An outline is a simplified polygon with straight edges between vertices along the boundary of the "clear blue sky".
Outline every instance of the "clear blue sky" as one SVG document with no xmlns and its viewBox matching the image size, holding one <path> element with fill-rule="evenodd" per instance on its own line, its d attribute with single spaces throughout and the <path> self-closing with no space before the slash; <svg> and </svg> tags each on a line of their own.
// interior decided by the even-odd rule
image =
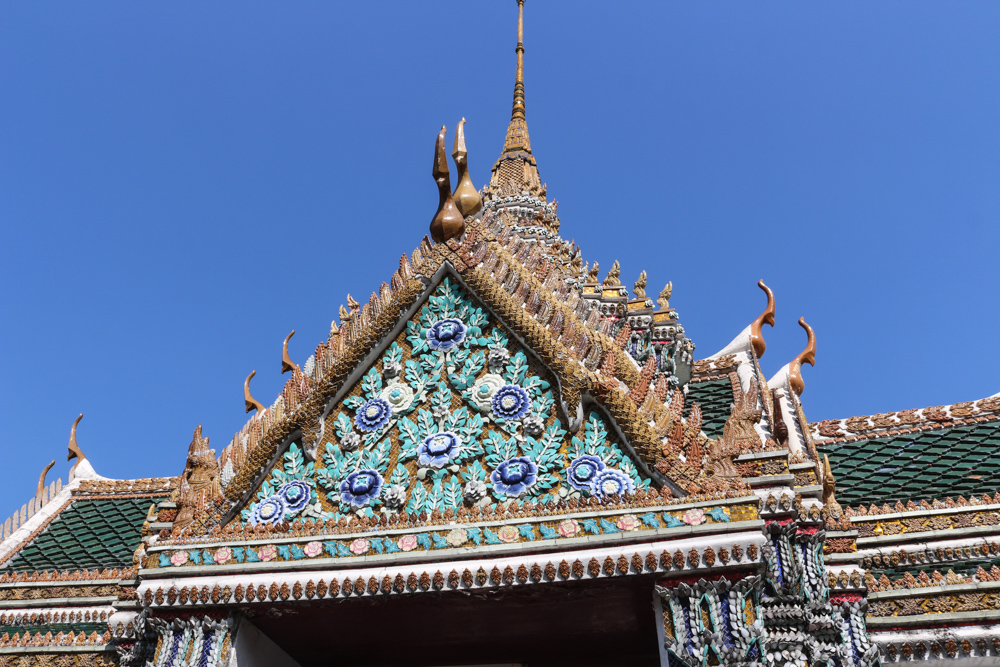
<svg viewBox="0 0 1000 667">
<path fill-rule="evenodd" d="M 482 186 L 501 148 L 514 84 L 515 1 L 486 2 L 198 2 L 4 2 L 0 8 L 0 421 L 3 452 L 0 515 L 29 499 L 41 468 L 54 457 L 63 476 L 69 426 L 81 410 L 80 443 L 99 472 L 111 478 L 179 474 L 194 427 L 201 423 L 218 452 L 244 421 L 241 381 L 255 368 L 254 394 L 268 405 L 280 389 L 280 345 L 293 327 L 292 355 L 301 363 L 323 338 L 348 291 L 363 302 L 426 232 L 438 198 L 430 173 L 436 130 L 466 117 L 473 181 Z M 721 348 L 761 311 L 765 301 L 754 283 L 763 277 L 777 293 L 778 320 L 762 362 L 769 376 L 802 348 L 805 336 L 794 322 L 803 315 L 818 331 L 818 366 L 804 369 L 806 410 L 811 421 L 976 399 L 1000 391 L 996 347 L 1000 208 L 1000 4 L 994 2 L 527 2 L 525 13 L 527 119 L 541 174 L 560 206 L 563 233 L 606 269 L 617 258 L 629 285 L 646 268 L 652 291 L 672 279 L 675 305 L 702 358 Z"/>
</svg>

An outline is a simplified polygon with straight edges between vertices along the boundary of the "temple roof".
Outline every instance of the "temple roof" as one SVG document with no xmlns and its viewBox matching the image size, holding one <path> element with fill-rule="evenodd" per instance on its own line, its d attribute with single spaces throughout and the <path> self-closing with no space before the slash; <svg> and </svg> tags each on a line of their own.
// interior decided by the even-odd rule
<svg viewBox="0 0 1000 667">
<path fill-rule="evenodd" d="M 143 520 L 152 501 L 148 497 L 138 498 L 83 499 L 72 502 L 27 545 L 22 548 L 3 568 L 7 571 L 31 571 L 131 567 L 133 552 L 140 543 Z"/>
<path fill-rule="evenodd" d="M 810 425 L 820 453 L 828 455 L 836 480 L 838 500 L 844 504 L 875 504 L 942 499 L 950 497 L 992 494 L 1000 488 L 1000 398 L 995 396 L 980 401 L 839 420 L 829 420 Z"/>
</svg>

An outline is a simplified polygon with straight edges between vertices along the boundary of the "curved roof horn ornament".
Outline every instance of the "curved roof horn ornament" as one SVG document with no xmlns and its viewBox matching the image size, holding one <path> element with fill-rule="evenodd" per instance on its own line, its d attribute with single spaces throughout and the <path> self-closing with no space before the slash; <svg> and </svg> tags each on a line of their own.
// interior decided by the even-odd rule
<svg viewBox="0 0 1000 667">
<path fill-rule="evenodd" d="M 464 133 L 465 120 L 464 116 L 456 128 L 456 134 L 452 156 L 456 164 L 458 175 L 458 181 L 453 196 L 456 206 L 463 217 L 473 216 L 481 210 L 483 205 L 482 198 L 472 182 L 468 169 L 467 152 Z"/>
<path fill-rule="evenodd" d="M 432 175 L 437 184 L 439 191 L 439 206 L 430 224 L 430 231 L 434 242 L 439 243 L 462 236 L 465 230 L 464 218 L 456 205 L 451 192 L 449 170 L 445 148 L 446 127 L 442 126 L 436 140 Z"/>
<path fill-rule="evenodd" d="M 759 360 L 762 357 L 766 349 L 766 344 L 761 331 L 763 324 L 767 324 L 774 328 L 775 322 L 775 299 L 772 290 L 764 284 L 763 280 L 759 280 L 758 285 L 767 295 L 767 305 L 764 311 L 755 319 L 751 325 L 750 341 L 754 353 Z"/>
<path fill-rule="evenodd" d="M 77 427 L 83 416 L 82 412 L 75 420 L 71 428 L 71 432 L 68 447 L 68 451 L 67 462 L 75 458 L 79 461 L 86 459 L 86 455 L 81 450 L 77 443 L 76 434 Z"/>
<path fill-rule="evenodd" d="M 291 360 L 288 351 L 288 342 L 295 333 L 294 329 L 284 338 L 282 353 L 282 368 L 281 373 L 283 374 L 289 371 L 301 370 L 299 366 Z"/>
<path fill-rule="evenodd" d="M 247 377 L 244 384 L 244 392 L 246 411 L 248 413 L 255 409 L 260 414 L 262 414 L 264 410 L 264 406 L 252 397 L 250 393 L 249 386 L 250 381 L 255 375 L 256 371 L 254 369 Z"/>
<path fill-rule="evenodd" d="M 793 360 L 789 366 L 789 386 L 796 395 L 801 395 L 804 390 L 804 384 L 801 374 L 801 367 L 802 363 L 808 363 L 813 366 L 815 366 L 816 341 L 813 329 L 805 322 L 804 317 L 798 320 L 799 325 L 804 328 L 808 336 L 808 342 L 806 348 L 798 355 Z"/>
<path fill-rule="evenodd" d="M 40 475 L 36 491 L 36 498 L 42 498 L 45 488 L 45 482 L 46 476 L 49 471 L 54 465 L 55 461 L 53 460 L 44 468 Z"/>
</svg>

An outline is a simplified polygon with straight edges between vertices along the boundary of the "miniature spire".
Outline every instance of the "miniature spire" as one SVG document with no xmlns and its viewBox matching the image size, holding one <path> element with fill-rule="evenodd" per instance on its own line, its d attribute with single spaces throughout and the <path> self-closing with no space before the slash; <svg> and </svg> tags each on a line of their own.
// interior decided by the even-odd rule
<svg viewBox="0 0 1000 667">
<path fill-rule="evenodd" d="M 482 209 L 482 199 L 472 182 L 468 171 L 467 154 L 464 132 L 464 125 L 467 120 L 463 117 L 457 126 L 454 146 L 452 155 L 458 171 L 458 180 L 453 197 L 456 205 L 463 216 L 474 215 Z"/>
<path fill-rule="evenodd" d="M 801 395 L 804 390 L 804 384 L 801 374 L 801 363 L 808 363 L 814 366 L 815 362 L 816 343 L 815 336 L 813 329 L 805 322 L 804 318 L 799 318 L 798 324 L 806 330 L 808 338 L 808 342 L 806 348 L 798 355 L 793 360 L 789 366 L 789 387 L 794 391 L 796 395 Z"/>
<path fill-rule="evenodd" d="M 437 244 L 451 239 L 460 237 L 465 232 L 464 218 L 457 208 L 451 192 L 449 171 L 445 146 L 446 127 L 442 126 L 436 140 L 434 161 L 432 174 L 439 190 L 439 206 L 430 224 L 431 236 Z"/>
<path fill-rule="evenodd" d="M 256 371 L 254 369 L 247 377 L 244 384 L 244 391 L 246 410 L 248 414 L 251 410 L 255 410 L 259 413 L 263 413 L 264 409 L 263 405 L 254 399 L 250 393 L 249 386 L 250 381 L 255 375 Z"/>
<path fill-rule="evenodd" d="M 48 472 L 54 465 L 56 461 L 53 460 L 44 468 L 40 475 L 38 482 L 36 493 L 36 498 L 41 498 L 45 489 L 45 482 L 46 476 Z"/>
<path fill-rule="evenodd" d="M 645 299 L 647 296 L 645 290 L 647 283 L 647 275 L 645 270 L 643 270 L 634 285 L 633 291 L 636 298 L 639 299 Z"/>
<path fill-rule="evenodd" d="M 767 305 L 765 309 L 754 321 L 751 325 L 751 333 L 750 338 L 752 349 L 759 360 L 764 354 L 766 347 L 766 343 L 762 335 L 761 329 L 763 324 L 767 324 L 773 327 L 775 323 L 775 301 L 773 291 L 760 280 L 757 285 L 767 294 Z"/>
<path fill-rule="evenodd" d="M 283 342 L 282 357 L 282 374 L 289 371 L 300 370 L 299 366 L 291 360 L 288 351 L 288 343 L 291 337 L 295 334 L 295 330 L 292 330 L 287 336 Z"/>
<path fill-rule="evenodd" d="M 86 457 L 80 448 L 77 443 L 76 434 L 77 427 L 83 416 L 82 412 L 75 420 L 71 428 L 71 432 L 68 447 L 69 452 L 68 453 L 67 461 L 71 460 L 75 458 L 79 461 L 83 461 Z"/>
<path fill-rule="evenodd" d="M 511 119 L 508 128 L 501 158 L 521 154 L 522 157 L 531 157 L 531 150 L 525 114 L 525 103 L 523 69 L 523 56 L 524 52 L 523 39 L 523 10 L 524 0 L 518 0 L 518 26 L 516 51 L 517 57 L 516 74 Z"/>
</svg>

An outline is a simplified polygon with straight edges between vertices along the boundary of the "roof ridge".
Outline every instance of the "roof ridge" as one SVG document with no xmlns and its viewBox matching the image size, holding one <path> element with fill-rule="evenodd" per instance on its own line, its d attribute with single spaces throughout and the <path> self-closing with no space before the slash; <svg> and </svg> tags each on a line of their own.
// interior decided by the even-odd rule
<svg viewBox="0 0 1000 667">
<path fill-rule="evenodd" d="M 887 437 L 909 432 L 941 429 L 961 425 L 1000 420 L 1000 393 L 989 397 L 973 401 L 967 401 L 946 405 L 873 414 L 840 419 L 832 419 L 809 423 L 810 431 L 818 444 L 851 442 L 863 439 Z"/>
</svg>

